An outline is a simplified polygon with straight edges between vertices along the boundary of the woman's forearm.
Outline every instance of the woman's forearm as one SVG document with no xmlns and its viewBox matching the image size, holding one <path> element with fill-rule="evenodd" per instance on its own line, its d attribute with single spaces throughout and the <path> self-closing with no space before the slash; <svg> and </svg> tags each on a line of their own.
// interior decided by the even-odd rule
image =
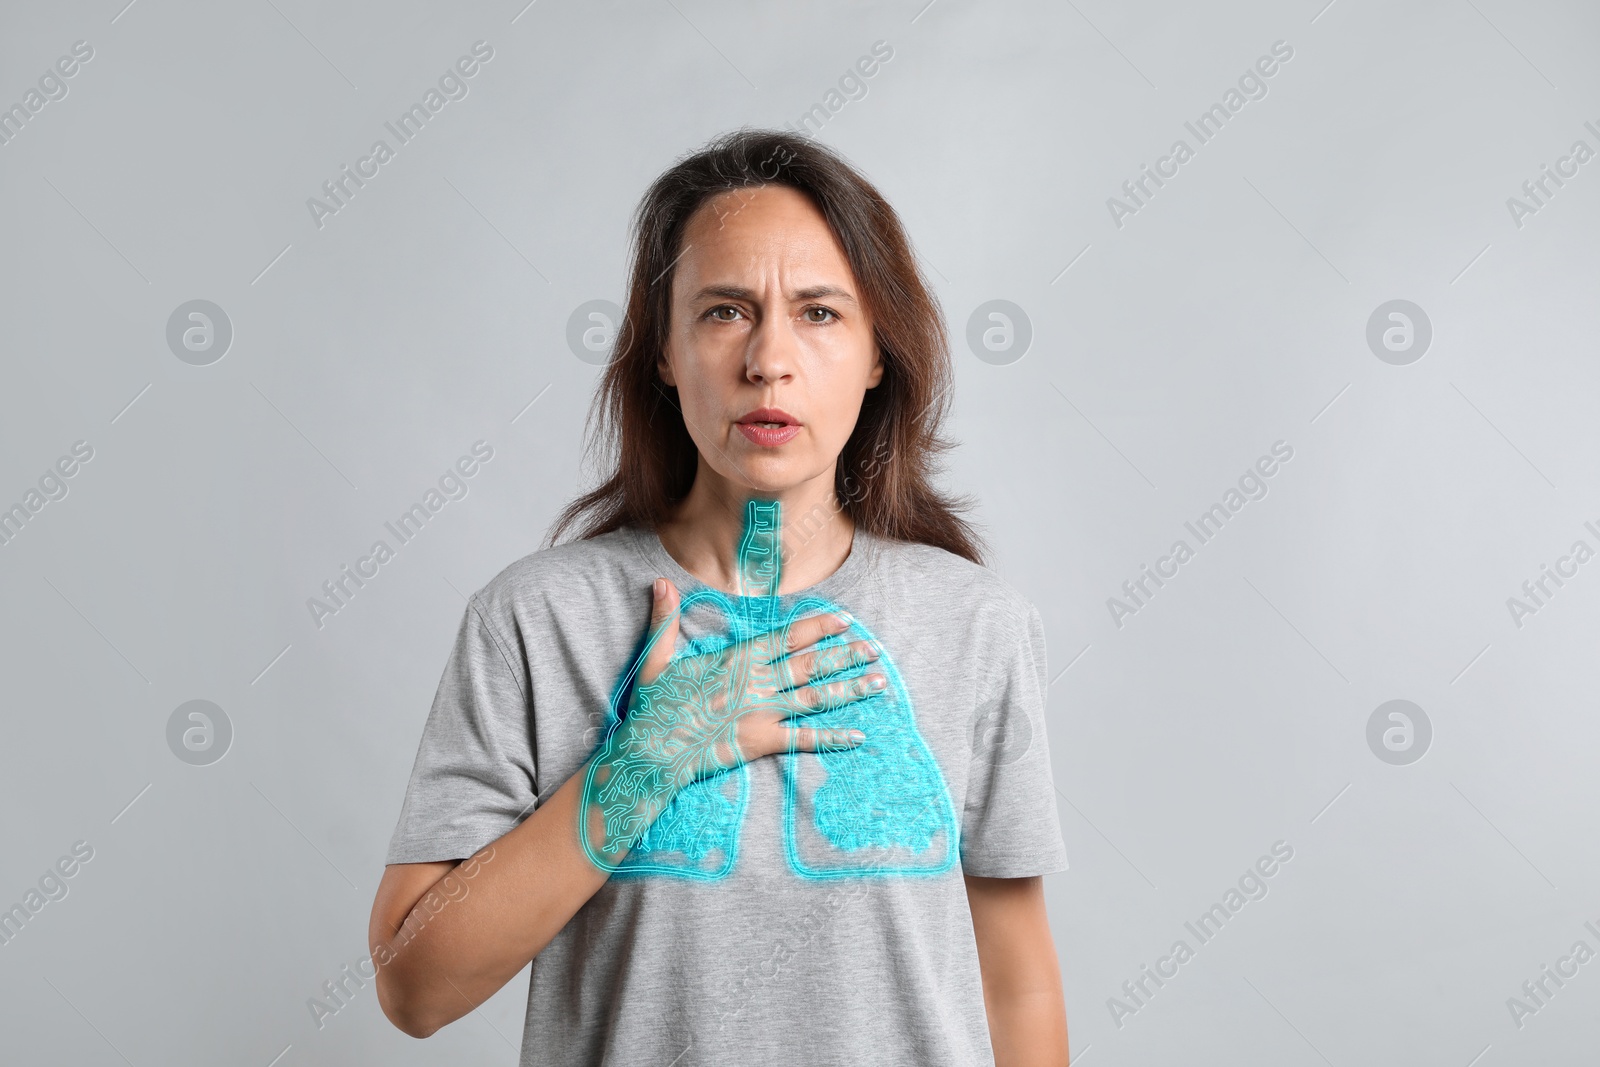
<svg viewBox="0 0 1600 1067">
<path fill-rule="evenodd" d="M 1009 994 L 985 995 L 986 1009 L 996 1067 L 1064 1067 L 1068 1062 L 1067 1026 L 1061 990 L 1059 986 Z"/>
<path fill-rule="evenodd" d="M 410 1035 L 422 1038 L 464 1015 L 490 997 L 534 958 L 610 876 L 587 857 L 576 833 L 586 767 L 579 770 L 523 822 L 465 862 L 391 865 L 386 871 L 375 902 L 369 931 L 379 1002 L 391 1022 Z"/>
<path fill-rule="evenodd" d="M 1047 917 L 1041 877 L 1016 878 L 966 877 L 992 1047 L 997 1067 L 1067 1067 L 1068 1045 L 1065 1006 L 1058 963 Z"/>
</svg>

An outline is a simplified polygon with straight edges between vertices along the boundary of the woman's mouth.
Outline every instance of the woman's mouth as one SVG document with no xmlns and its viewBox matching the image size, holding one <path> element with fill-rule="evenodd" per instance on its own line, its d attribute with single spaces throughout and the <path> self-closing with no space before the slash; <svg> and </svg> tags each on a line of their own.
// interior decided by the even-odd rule
<svg viewBox="0 0 1600 1067">
<path fill-rule="evenodd" d="M 801 424 L 792 416 L 780 409 L 770 408 L 761 408 L 745 414 L 736 424 L 741 433 L 755 445 L 767 447 L 777 447 L 790 441 L 800 432 Z"/>
</svg>

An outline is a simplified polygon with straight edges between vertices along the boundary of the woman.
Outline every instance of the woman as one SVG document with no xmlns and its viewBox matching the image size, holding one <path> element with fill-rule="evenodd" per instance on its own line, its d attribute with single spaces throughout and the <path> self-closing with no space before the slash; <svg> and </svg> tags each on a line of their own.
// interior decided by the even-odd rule
<svg viewBox="0 0 1600 1067">
<path fill-rule="evenodd" d="M 597 399 L 616 465 L 609 479 L 565 510 L 551 538 L 578 524 L 583 536 L 518 560 L 472 597 L 428 719 L 368 931 L 384 1013 L 408 1035 L 426 1036 L 480 1004 L 532 961 L 523 1064 L 1067 1064 L 1065 1010 L 1039 875 L 1066 869 L 1043 726 L 1044 644 L 1038 611 L 984 566 L 970 528 L 928 481 L 951 368 L 941 318 L 894 212 L 871 185 L 825 147 L 788 134 L 739 130 L 678 163 L 656 181 L 638 208 L 627 317 Z"/>
</svg>

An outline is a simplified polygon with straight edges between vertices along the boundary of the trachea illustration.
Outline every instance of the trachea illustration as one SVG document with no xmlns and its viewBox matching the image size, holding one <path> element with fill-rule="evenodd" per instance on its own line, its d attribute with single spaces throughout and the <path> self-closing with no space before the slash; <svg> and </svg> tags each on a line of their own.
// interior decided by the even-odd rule
<svg viewBox="0 0 1600 1067">
<path fill-rule="evenodd" d="M 842 613 L 846 608 L 819 597 L 803 597 L 785 607 L 777 593 L 781 571 L 781 514 L 779 502 L 752 500 L 748 505 L 739 550 L 740 596 L 732 597 L 708 588 L 684 596 L 679 614 L 713 611 L 725 622 L 727 631 L 690 641 L 653 683 L 638 685 L 638 667 L 650 650 L 648 641 L 619 683 L 610 704 L 598 758 L 589 765 L 580 835 L 591 860 L 616 876 L 669 875 L 711 880 L 725 876 L 736 864 L 749 796 L 749 768 L 734 756 L 737 717 L 760 704 L 745 697 L 752 681 L 782 658 L 794 622 L 816 612 Z M 804 878 L 936 874 L 949 869 L 959 859 L 959 824 L 942 773 L 916 726 L 912 702 L 891 654 L 853 614 L 847 631 L 823 638 L 813 649 L 838 648 L 841 661 L 851 641 L 873 641 L 879 658 L 810 681 L 843 681 L 874 670 L 884 675 L 889 684 L 874 696 L 789 719 L 786 725 L 862 731 L 867 739 L 854 748 L 779 754 L 783 785 L 783 834 L 788 865 Z M 588 828 L 595 804 L 604 814 L 604 841 L 593 840 Z M 630 839 L 633 848 L 618 862 L 613 853 Z"/>
</svg>

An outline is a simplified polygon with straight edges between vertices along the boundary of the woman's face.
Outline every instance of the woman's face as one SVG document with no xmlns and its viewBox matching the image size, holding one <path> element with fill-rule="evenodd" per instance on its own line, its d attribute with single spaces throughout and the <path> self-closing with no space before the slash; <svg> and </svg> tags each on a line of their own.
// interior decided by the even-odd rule
<svg viewBox="0 0 1600 1067">
<path fill-rule="evenodd" d="M 816 206 L 802 193 L 786 186 L 772 185 L 732 190 L 708 200 L 687 223 L 672 285 L 670 330 L 658 370 L 664 382 L 676 388 L 686 425 L 705 465 L 736 486 L 774 495 L 823 477 L 830 493 L 836 460 L 856 424 L 865 391 L 881 382 L 883 371 L 869 316 L 842 248 Z"/>
</svg>

